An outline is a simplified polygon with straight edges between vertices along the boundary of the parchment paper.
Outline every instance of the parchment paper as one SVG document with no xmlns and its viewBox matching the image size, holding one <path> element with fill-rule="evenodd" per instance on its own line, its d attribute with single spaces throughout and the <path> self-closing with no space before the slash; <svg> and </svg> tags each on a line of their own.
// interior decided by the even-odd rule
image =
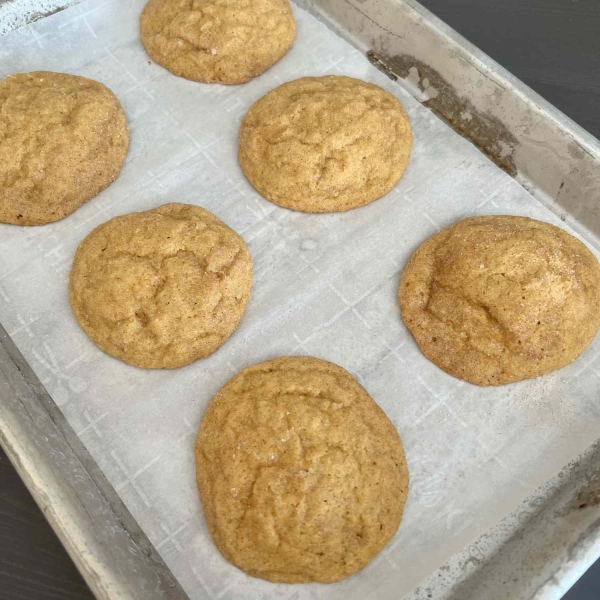
<svg viewBox="0 0 600 600">
<path fill-rule="evenodd" d="M 401 322 L 396 298 L 400 272 L 415 248 L 437 230 L 471 214 L 516 214 L 565 225 L 474 148 L 368 63 L 364 57 L 307 13 L 295 8 L 299 35 L 291 52 L 264 75 L 243 86 L 202 85 L 177 78 L 149 60 L 138 39 L 138 17 L 145 0 L 91 0 L 0 38 L 0 75 L 40 69 L 69 72 L 102 81 L 118 95 L 128 116 L 132 139 L 127 161 L 119 180 L 64 221 L 34 229 L 0 225 L 0 316 L 3 324 L 191 598 L 338 599 L 399 598 L 456 551 L 493 524 L 595 439 L 600 431 L 600 340 L 569 367 L 541 379 L 497 388 L 480 389 L 448 376 L 424 358 Z M 355 375 L 396 425 L 405 444 L 411 477 L 409 499 L 401 529 L 383 553 L 358 575 L 335 585 L 279 586 L 248 577 L 222 559 L 207 534 L 195 486 L 192 449 L 198 423 L 210 398 L 235 372 L 258 361 L 289 354 L 309 354 L 338 363 Z M 176 371 L 142 371 L 106 356 L 91 343 L 75 322 L 68 303 L 67 277 L 76 246 L 94 227 L 114 216 L 174 201 L 197 204 L 211 211 L 244 236 L 255 261 L 253 294 L 242 324 L 229 341 L 211 357 Z M 238 125 L 252 102 L 277 85 L 304 75 L 345 74 L 377 83 L 398 96 L 407 107 L 414 129 L 415 145 L 409 169 L 399 185 L 385 197 L 364 208 L 340 214 L 310 215 L 283 210 L 260 197 L 245 179 L 236 161 Z"/>
</svg>

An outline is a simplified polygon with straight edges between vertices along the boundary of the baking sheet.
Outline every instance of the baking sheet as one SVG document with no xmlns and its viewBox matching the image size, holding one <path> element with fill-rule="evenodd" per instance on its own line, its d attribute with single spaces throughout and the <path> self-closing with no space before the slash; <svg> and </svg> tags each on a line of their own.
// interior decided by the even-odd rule
<svg viewBox="0 0 600 600">
<path fill-rule="evenodd" d="M 71 72 L 103 81 L 120 97 L 130 122 L 131 146 L 120 180 L 64 221 L 35 229 L 0 225 L 0 319 L 85 444 L 191 598 L 398 598 L 460 548 L 486 529 L 596 439 L 600 425 L 600 343 L 599 339 L 572 366 L 537 380 L 494 389 L 477 388 L 450 377 L 423 358 L 400 320 L 396 299 L 400 271 L 415 248 L 438 229 L 472 214 L 519 214 L 565 225 L 469 144 L 368 63 L 363 56 L 304 11 L 295 8 L 299 36 L 292 51 L 264 75 L 243 86 L 202 85 L 177 78 L 148 60 L 137 38 L 137 18 L 145 0 L 90 0 L 0 39 L 0 75 L 37 69 Z M 192 446 L 199 420 L 210 397 L 240 368 L 283 354 L 309 354 L 336 362 L 354 373 L 397 426 L 404 442 L 411 474 L 411 489 L 402 527 L 387 549 L 357 576 L 335 585 L 284 586 L 249 578 L 223 560 L 207 535 L 195 489 Z M 141 371 L 102 354 L 79 329 L 68 306 L 67 276 L 76 247 L 89 231 L 112 216 L 151 208 L 168 201 L 190 202 L 209 209 L 244 236 L 255 262 L 253 295 L 239 329 L 215 355 L 178 371 Z M 384 198 L 362 209 L 335 215 L 306 215 L 275 207 L 252 190 L 236 163 L 238 125 L 252 102 L 277 85 L 302 75 L 344 74 L 375 82 L 397 95 L 405 105 L 413 123 L 415 142 L 410 168 L 398 186 Z"/>
</svg>

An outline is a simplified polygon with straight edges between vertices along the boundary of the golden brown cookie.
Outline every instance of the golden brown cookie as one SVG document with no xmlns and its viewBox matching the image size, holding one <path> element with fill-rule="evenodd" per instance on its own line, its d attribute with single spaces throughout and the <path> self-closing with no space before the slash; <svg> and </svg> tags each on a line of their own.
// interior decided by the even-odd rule
<svg viewBox="0 0 600 600">
<path fill-rule="evenodd" d="M 242 238 L 211 213 L 199 207 L 173 203 L 152 210 L 116 217 L 94 229 L 83 241 L 76 252 L 70 278 L 70 300 L 77 321 L 92 341 L 108 354 L 136 366 L 146 368 L 177 368 L 207 356 L 223 344 L 236 328 L 244 312 L 250 293 L 252 278 L 252 259 Z"/>
<path fill-rule="evenodd" d="M 0 82 L 0 222 L 21 225 L 36 225 L 49 223 L 64 218 L 98 193 L 116 179 L 125 160 L 129 139 L 125 115 L 116 96 L 103 84 L 81 77 L 59 73 L 41 71 L 8 76 Z"/>
<path fill-rule="evenodd" d="M 378 86 L 359 80 L 341 76 L 305 77 L 282 85 L 268 93 L 251 107 L 242 123 L 239 142 L 239 162 L 246 176 L 255 189 L 266 198 L 281 206 L 295 210 L 314 213 L 343 211 L 362 206 L 379 198 L 391 190 L 407 168 L 412 145 L 411 124 L 401 104 L 393 95 Z"/>
<path fill-rule="evenodd" d="M 152 59 L 175 74 L 194 81 L 234 84 L 243 83 L 264 72 L 287 53 L 295 38 L 296 28 L 289 0 L 150 0 L 143 9 L 140 19 L 141 41 Z"/>
<path fill-rule="evenodd" d="M 592 341 L 600 326 L 600 264 L 582 242 L 555 226 L 524 217 L 501 216 L 467 218 L 436 234 L 421 245 L 411 259 L 402 276 L 399 299 L 403 320 L 427 358 L 452 375 L 481 386 L 505 384 L 535 377 L 560 369 L 576 359 Z"/>
<path fill-rule="evenodd" d="M 219 550 L 232 563 L 252 576 L 276 582 L 297 583 L 313 581 L 327 583 L 340 580 L 363 568 L 392 539 L 400 523 L 408 490 L 408 471 L 401 442 L 396 429 L 381 409 L 349 373 L 337 365 L 310 357 L 283 357 L 249 367 L 230 380 L 212 399 L 202 420 L 195 448 L 198 487 L 209 531 Z"/>
</svg>

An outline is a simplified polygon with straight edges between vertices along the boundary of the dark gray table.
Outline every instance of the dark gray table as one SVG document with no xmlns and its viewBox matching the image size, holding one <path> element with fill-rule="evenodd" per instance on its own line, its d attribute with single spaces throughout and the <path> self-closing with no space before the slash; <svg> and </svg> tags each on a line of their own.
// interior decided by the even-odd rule
<svg viewBox="0 0 600 600">
<path fill-rule="evenodd" d="M 420 0 L 423 4 L 595 136 L 600 137 L 600 0 Z M 52 600 L 93 599 L 91 594 L 20 480 L 0 449 L 0 600 Z M 600 600 L 600 564 L 596 564 L 567 595 L 567 600 Z"/>
</svg>

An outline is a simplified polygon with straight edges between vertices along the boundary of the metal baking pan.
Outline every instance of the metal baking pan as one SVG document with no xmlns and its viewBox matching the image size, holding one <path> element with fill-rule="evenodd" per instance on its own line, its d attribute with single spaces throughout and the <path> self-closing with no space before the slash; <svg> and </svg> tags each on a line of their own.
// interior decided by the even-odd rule
<svg viewBox="0 0 600 600">
<path fill-rule="evenodd" d="M 384 0 L 300 0 L 297 4 L 313 14 L 364 54 L 389 77 L 402 85 L 422 104 L 468 140 L 586 241 L 600 237 L 600 143 L 415 2 Z M 53 399 L 6 332 L 0 326 L 0 441 L 97 597 L 153 599 L 188 597 L 157 551 L 62 413 L 55 388 Z M 461 600 L 484 598 L 558 599 L 600 554 L 600 443 L 595 443 L 494 526 L 448 560 L 405 597 L 417 600 L 429 598 Z M 0 4 L 0 34 L 80 3 L 66 0 L 14 0 Z M 600 398 L 600 378 L 595 391 Z"/>
</svg>

